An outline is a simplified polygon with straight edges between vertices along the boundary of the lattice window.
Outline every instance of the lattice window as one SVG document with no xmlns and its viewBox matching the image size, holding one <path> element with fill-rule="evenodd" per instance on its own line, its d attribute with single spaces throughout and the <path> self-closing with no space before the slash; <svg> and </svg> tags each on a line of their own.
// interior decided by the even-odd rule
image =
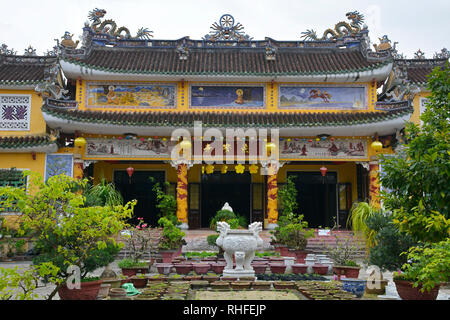
<svg viewBox="0 0 450 320">
<path fill-rule="evenodd" d="M 0 130 L 30 130 L 31 97 L 30 95 L 15 95 L 5 94 L 0 96 Z"/>
</svg>

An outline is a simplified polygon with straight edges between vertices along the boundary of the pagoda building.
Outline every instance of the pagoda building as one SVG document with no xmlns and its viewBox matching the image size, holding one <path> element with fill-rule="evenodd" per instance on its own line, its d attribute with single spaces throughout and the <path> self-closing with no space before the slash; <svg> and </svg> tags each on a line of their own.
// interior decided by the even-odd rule
<svg viewBox="0 0 450 320">
<path fill-rule="evenodd" d="M 346 220 L 352 204 L 357 201 L 369 201 L 379 206 L 378 153 L 394 153 L 401 142 L 406 121 L 418 122 L 427 95 L 426 76 L 435 66 L 444 66 L 448 59 L 446 50 L 432 59 L 405 59 L 398 55 L 386 35 L 371 50 L 367 27 L 362 26 L 363 16 L 357 12 L 347 13 L 348 22 L 340 22 L 332 29 L 327 29 L 320 39 L 314 30 L 305 31 L 301 40 L 279 41 L 270 38 L 255 40 L 245 33 L 242 25 L 227 13 L 211 26 L 211 31 L 198 41 L 185 37 L 175 40 L 156 40 L 148 29 L 140 28 L 134 37 L 127 27 L 118 27 L 114 21 L 104 19 L 105 10 L 96 9 L 89 13 L 90 22 L 85 23 L 81 43 L 75 42 L 67 31 L 53 55 L 42 57 L 1 54 L 0 97 L 2 101 L 2 116 L 0 130 L 0 150 L 1 168 L 31 169 L 39 172 L 46 178 L 62 172 L 75 177 L 91 177 L 95 183 L 105 180 L 113 182 L 126 201 L 138 199 L 134 214 L 155 226 L 158 214 L 153 184 L 168 182 L 168 191 L 177 198 L 177 216 L 185 229 L 208 228 L 212 217 L 227 203 L 250 223 L 260 220 L 268 230 L 276 226 L 279 207 L 278 190 L 289 178 L 296 184 L 299 210 L 310 227 L 346 227 Z M 11 95 L 29 97 L 28 118 L 22 119 L 26 125 L 12 129 L 5 110 L 10 104 L 18 114 L 17 105 L 6 103 Z M 41 69 L 32 74 L 31 67 Z"/>
</svg>

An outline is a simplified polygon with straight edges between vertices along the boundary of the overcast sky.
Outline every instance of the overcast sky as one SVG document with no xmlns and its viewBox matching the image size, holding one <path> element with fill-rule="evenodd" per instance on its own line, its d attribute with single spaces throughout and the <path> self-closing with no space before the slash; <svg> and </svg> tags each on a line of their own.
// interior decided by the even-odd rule
<svg viewBox="0 0 450 320">
<path fill-rule="evenodd" d="M 357 10 L 365 15 L 372 43 L 378 43 L 378 37 L 386 35 L 394 42 L 398 42 L 397 49 L 411 59 L 419 48 L 431 59 L 434 53 L 444 48 L 450 49 L 450 0 L 399 0 L 379 0 L 375 1 L 353 0 L 326 1 L 322 0 L 198 0 L 194 1 L 184 0 L 61 0 L 22 0 L 18 1 L 0 0 L 1 5 L 0 34 L 0 44 L 4 43 L 21 54 L 30 45 L 35 48 L 38 54 L 42 54 L 55 45 L 54 39 L 60 38 L 66 30 L 74 34 L 74 40 L 79 39 L 89 11 L 95 8 L 105 9 L 107 13 L 105 19 L 114 19 L 118 26 L 126 26 L 134 36 L 138 28 L 145 27 L 153 31 L 154 39 L 178 39 L 184 36 L 189 36 L 193 39 L 200 39 L 210 31 L 210 26 L 219 19 L 222 14 L 228 13 L 244 26 L 244 32 L 257 40 L 263 40 L 265 36 L 280 40 L 300 40 L 301 33 L 312 28 L 321 36 L 324 30 L 333 26 L 340 21 L 346 21 L 345 12 Z"/>
</svg>

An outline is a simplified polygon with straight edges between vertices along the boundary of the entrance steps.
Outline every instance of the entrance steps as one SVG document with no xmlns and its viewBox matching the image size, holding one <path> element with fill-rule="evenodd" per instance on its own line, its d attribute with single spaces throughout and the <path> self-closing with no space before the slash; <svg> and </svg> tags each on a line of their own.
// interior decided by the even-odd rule
<svg viewBox="0 0 450 320">
<path fill-rule="evenodd" d="M 348 240 L 348 244 L 357 248 L 355 258 L 361 258 L 365 256 L 365 244 L 363 238 L 355 236 L 354 232 L 345 230 L 333 230 L 330 235 L 325 236 L 321 235 L 320 236 L 316 230 L 314 237 L 307 240 L 307 251 L 316 254 L 326 254 L 330 249 L 342 244 Z M 185 235 L 186 245 L 183 245 L 182 252 L 194 251 L 198 252 L 205 251 L 217 251 L 217 247 L 208 245 L 206 238 L 209 235 L 217 233 L 215 231 L 208 229 L 197 229 L 195 230 L 185 230 Z M 270 244 L 271 236 L 270 231 L 264 229 L 260 234 L 260 236 L 263 240 L 263 244 L 260 251 L 271 251 L 275 248 Z M 152 236 L 152 242 L 154 247 L 156 248 L 161 233 L 160 229 L 155 229 Z M 125 246 L 120 252 L 118 256 L 119 259 L 130 256 L 130 250 Z M 152 258 L 158 258 L 157 250 L 153 250 Z M 150 259 L 150 252 L 142 257 L 148 260 Z M 123 239 L 117 239 L 117 241 L 123 241 Z"/>
</svg>

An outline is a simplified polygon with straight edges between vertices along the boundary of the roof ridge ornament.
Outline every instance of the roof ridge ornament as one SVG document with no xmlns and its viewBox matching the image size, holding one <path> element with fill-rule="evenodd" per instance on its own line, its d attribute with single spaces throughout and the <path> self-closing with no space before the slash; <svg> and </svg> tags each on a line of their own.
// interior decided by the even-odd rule
<svg viewBox="0 0 450 320">
<path fill-rule="evenodd" d="M 346 12 L 346 16 L 350 23 L 342 21 L 337 23 L 333 29 L 330 28 L 325 30 L 321 38 L 318 37 L 316 31 L 312 29 L 308 29 L 307 31 L 303 32 L 301 38 L 307 41 L 327 40 L 331 40 L 335 41 L 346 36 L 353 36 L 359 34 L 363 30 L 367 29 L 367 26 L 361 27 L 364 20 L 364 15 L 356 11 Z"/>
<path fill-rule="evenodd" d="M 9 55 L 17 55 L 17 50 L 16 52 L 13 48 L 9 49 L 8 50 L 8 46 L 6 44 L 2 44 L 0 47 L 0 54 Z"/>
<path fill-rule="evenodd" d="M 435 53 L 434 52 L 433 59 L 449 59 L 450 57 L 450 53 L 446 48 L 442 48 L 440 53 Z"/>
<path fill-rule="evenodd" d="M 89 26 L 95 33 L 106 34 L 113 37 L 121 39 L 137 39 L 148 40 L 152 36 L 153 31 L 148 30 L 148 28 L 139 28 L 137 32 L 136 36 L 132 37 L 129 29 L 123 26 L 118 28 L 116 22 L 111 19 L 100 20 L 106 15 L 106 10 L 97 8 L 95 8 L 89 12 L 88 17 L 92 22 L 90 26 Z"/>
<path fill-rule="evenodd" d="M 248 41 L 254 39 L 242 31 L 244 28 L 241 23 L 237 22 L 235 25 L 235 20 L 233 16 L 229 14 L 223 14 L 220 18 L 218 23 L 214 22 L 210 28 L 212 31 L 208 34 L 204 36 L 203 40 L 214 41 Z"/>
<path fill-rule="evenodd" d="M 420 50 L 422 49 L 420 49 L 414 53 L 414 59 L 426 59 L 425 57 L 425 53 Z"/>
</svg>

